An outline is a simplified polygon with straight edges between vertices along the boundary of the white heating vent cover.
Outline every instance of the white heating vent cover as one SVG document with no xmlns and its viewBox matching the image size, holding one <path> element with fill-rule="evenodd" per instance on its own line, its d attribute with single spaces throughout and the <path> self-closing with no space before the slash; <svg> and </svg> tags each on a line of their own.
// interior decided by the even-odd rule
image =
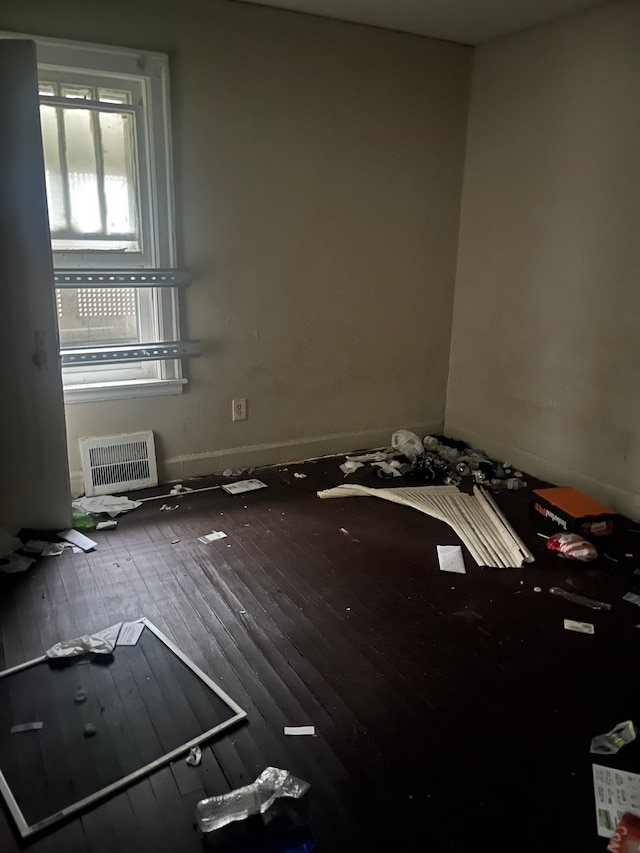
<svg viewBox="0 0 640 853">
<path fill-rule="evenodd" d="M 140 489 L 158 485 L 158 480 L 153 431 L 145 431 L 137 433 L 82 439 L 79 441 L 86 496 L 93 496 L 116 493 L 121 491 Z"/>
</svg>

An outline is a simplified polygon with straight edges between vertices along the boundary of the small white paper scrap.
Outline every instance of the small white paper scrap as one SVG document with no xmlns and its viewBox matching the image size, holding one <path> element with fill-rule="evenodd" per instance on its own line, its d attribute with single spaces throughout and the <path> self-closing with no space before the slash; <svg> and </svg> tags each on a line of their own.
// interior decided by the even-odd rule
<svg viewBox="0 0 640 853">
<path fill-rule="evenodd" d="M 39 730 L 43 728 L 43 722 L 29 722 L 31 723 L 18 724 L 11 727 L 10 733 L 19 733 L 31 731 Z"/>
<path fill-rule="evenodd" d="M 595 634 L 594 624 L 584 622 L 567 619 L 564 619 L 564 629 L 587 634 Z"/>
<path fill-rule="evenodd" d="M 627 601 L 637 606 L 640 606 L 640 595 L 629 592 L 623 596 L 623 600 Z"/>
<path fill-rule="evenodd" d="M 117 527 L 117 522 L 114 518 L 106 521 L 101 521 L 96 524 L 96 530 L 104 530 L 113 529 Z"/>
<path fill-rule="evenodd" d="M 219 539 L 226 538 L 227 534 L 222 531 L 212 531 L 214 532 L 198 537 L 198 541 L 204 544 L 208 544 Z"/>
<path fill-rule="evenodd" d="M 145 627 L 143 623 L 139 621 L 123 623 L 117 641 L 117 646 L 135 646 L 137 643 L 141 634 Z"/>
<path fill-rule="evenodd" d="M 640 817 L 640 775 L 621 770 L 594 764 L 593 769 L 593 774 L 597 827 L 598 835 L 607 838 L 611 838 L 624 813 L 628 811 Z"/>
<path fill-rule="evenodd" d="M 56 533 L 60 538 L 71 543 L 83 551 L 89 551 L 97 547 L 97 543 L 78 531 L 73 529 L 69 529 Z"/>
<path fill-rule="evenodd" d="M 186 759 L 187 765 L 195 767 L 200 765 L 202 758 L 202 752 L 200 746 L 196 745 L 190 749 L 189 753 Z"/>
<path fill-rule="evenodd" d="M 266 488 L 268 484 L 256 479 L 250 479 L 222 485 L 222 490 L 229 494 L 236 494 L 259 489 Z"/>
<path fill-rule="evenodd" d="M 315 726 L 311 725 L 305 726 L 284 726 L 284 734 L 292 736 L 315 736 Z"/>
<path fill-rule="evenodd" d="M 438 558 L 441 571 L 463 574 L 466 574 L 465 566 L 461 547 L 456 545 L 437 545 Z"/>
</svg>

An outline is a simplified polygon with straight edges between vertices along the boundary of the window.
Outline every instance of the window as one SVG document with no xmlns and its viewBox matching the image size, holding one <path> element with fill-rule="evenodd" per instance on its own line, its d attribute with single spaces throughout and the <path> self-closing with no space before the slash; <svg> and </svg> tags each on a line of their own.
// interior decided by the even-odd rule
<svg viewBox="0 0 640 853">
<path fill-rule="evenodd" d="M 140 276 L 113 276 L 113 287 L 103 285 L 111 277 L 97 273 L 173 270 L 175 262 L 167 57 L 160 54 L 35 38 L 37 46 L 40 110 L 52 249 L 58 287 L 56 295 L 66 401 L 72 401 L 149 393 L 178 393 L 182 386 L 180 359 L 113 361 L 114 346 L 179 341 L 178 296 L 176 286 L 148 286 L 150 275 L 141 287 Z M 89 350 L 96 353 L 93 361 L 65 367 L 65 354 Z M 77 270 L 83 286 L 73 287 L 73 277 L 61 274 Z"/>
</svg>

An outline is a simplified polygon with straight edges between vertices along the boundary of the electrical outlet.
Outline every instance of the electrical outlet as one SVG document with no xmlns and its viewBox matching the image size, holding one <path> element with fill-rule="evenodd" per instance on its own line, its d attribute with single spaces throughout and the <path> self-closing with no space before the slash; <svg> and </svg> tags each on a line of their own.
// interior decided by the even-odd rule
<svg viewBox="0 0 640 853">
<path fill-rule="evenodd" d="M 247 402 L 246 398 L 237 398 L 232 400 L 232 420 L 234 421 L 247 420 Z"/>
</svg>

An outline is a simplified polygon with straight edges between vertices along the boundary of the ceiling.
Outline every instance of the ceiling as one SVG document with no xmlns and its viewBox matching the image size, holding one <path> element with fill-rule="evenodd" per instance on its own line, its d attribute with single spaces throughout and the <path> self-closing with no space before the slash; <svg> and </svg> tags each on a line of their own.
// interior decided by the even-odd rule
<svg viewBox="0 0 640 853">
<path fill-rule="evenodd" d="M 606 0 L 240 0 L 254 3 L 352 22 L 474 45 L 538 24 L 566 16 L 588 8 L 603 4 Z"/>
</svg>

